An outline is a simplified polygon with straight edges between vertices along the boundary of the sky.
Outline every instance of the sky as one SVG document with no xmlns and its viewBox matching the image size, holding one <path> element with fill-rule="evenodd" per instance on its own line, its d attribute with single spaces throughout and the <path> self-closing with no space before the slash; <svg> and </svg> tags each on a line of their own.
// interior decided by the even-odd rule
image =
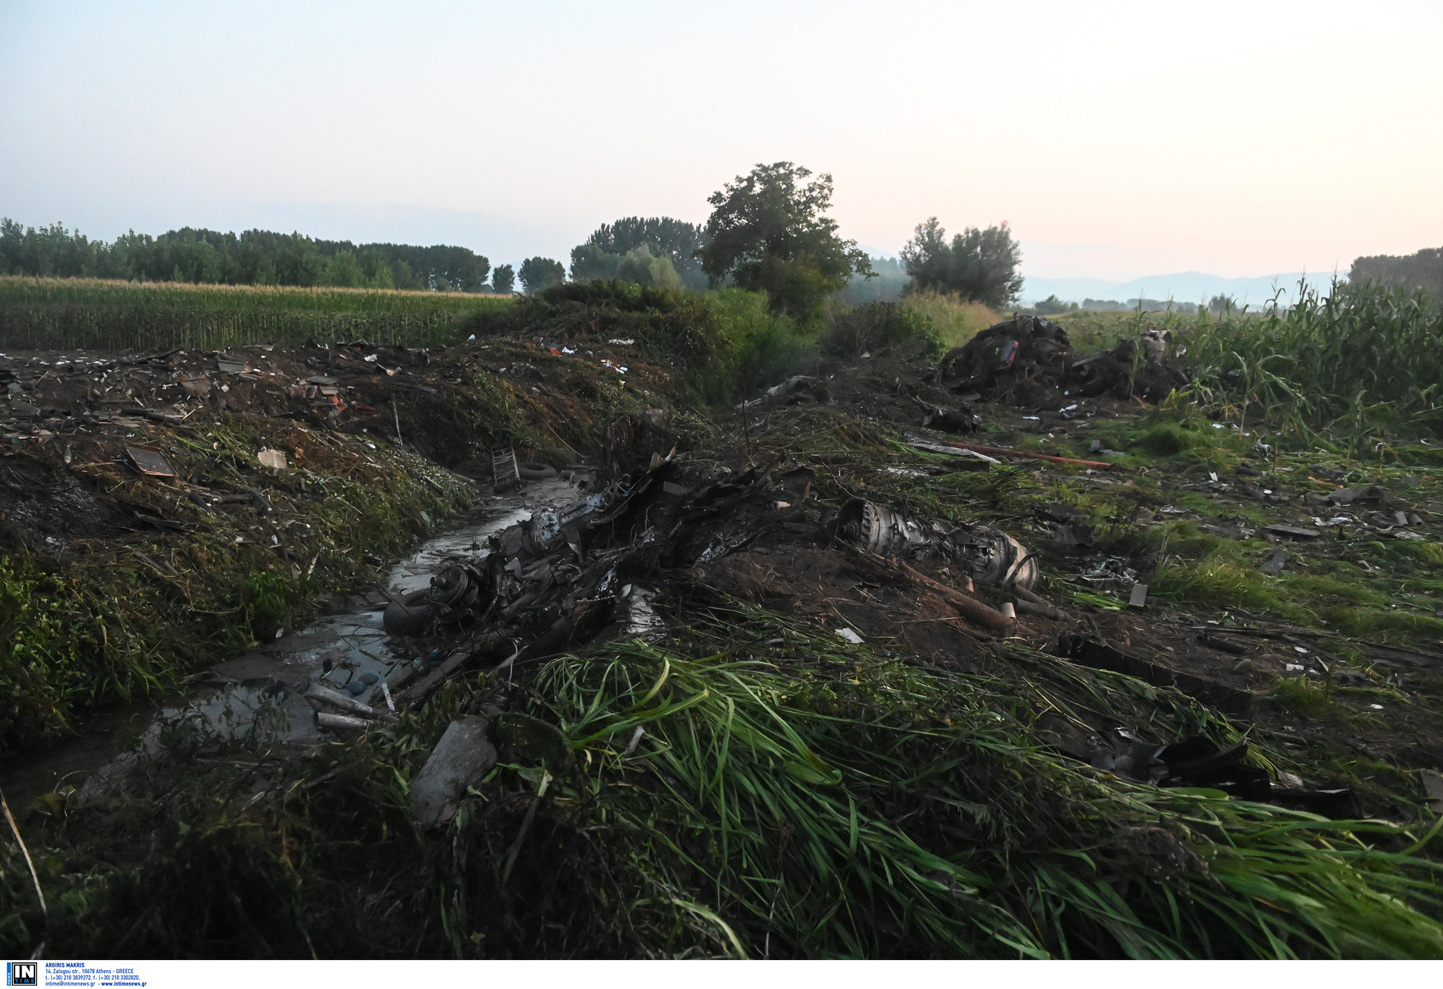
<svg viewBox="0 0 1443 989">
<path fill-rule="evenodd" d="M 949 232 L 1009 222 L 1030 277 L 1126 280 L 1163 271 L 1202 271 L 1228 277 L 1345 270 L 1355 257 L 1443 246 L 1443 2 L 1289 3 L 866 2 L 613 2 L 199 3 L 0 0 L 0 214 L 30 225 L 59 222 L 97 238 L 191 226 L 293 230 L 328 239 L 463 244 L 501 264 L 537 254 L 563 259 L 600 224 L 626 215 L 667 215 L 704 223 L 710 194 L 760 162 L 790 161 L 833 176 L 839 232 L 875 253 L 895 255 L 923 220 L 935 215 Z"/>
</svg>

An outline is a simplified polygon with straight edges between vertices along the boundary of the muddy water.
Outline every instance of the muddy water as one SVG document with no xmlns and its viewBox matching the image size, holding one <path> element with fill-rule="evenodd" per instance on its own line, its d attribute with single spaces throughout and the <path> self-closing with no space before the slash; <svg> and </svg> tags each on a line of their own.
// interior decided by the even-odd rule
<svg viewBox="0 0 1443 989">
<path fill-rule="evenodd" d="M 314 712 L 302 693 L 315 682 L 371 703 L 375 687 L 397 664 L 411 661 L 391 650 L 381 617 L 388 601 L 427 587 L 431 576 L 449 562 L 485 558 L 487 537 L 539 513 L 552 512 L 575 502 L 587 492 L 571 480 L 554 479 L 528 484 L 513 494 L 489 497 L 464 523 L 434 538 L 391 568 L 384 588 L 350 598 L 345 613 L 327 616 L 254 652 L 217 663 L 193 677 L 191 689 L 183 695 L 149 701 L 104 713 L 88 721 L 83 736 L 62 742 L 47 753 L 22 759 L 0 771 L 0 785 L 17 807 L 58 788 L 76 787 L 72 801 L 81 804 L 119 787 L 173 738 L 188 733 L 196 737 L 242 738 L 258 733 L 266 740 L 302 750 L 330 736 L 316 727 Z"/>
</svg>

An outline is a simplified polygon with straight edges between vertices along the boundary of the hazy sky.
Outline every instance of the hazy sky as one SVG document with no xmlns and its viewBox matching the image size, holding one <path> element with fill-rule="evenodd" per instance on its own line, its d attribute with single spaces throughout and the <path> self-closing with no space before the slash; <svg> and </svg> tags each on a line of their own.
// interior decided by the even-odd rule
<svg viewBox="0 0 1443 989">
<path fill-rule="evenodd" d="M 0 0 L 0 212 L 29 225 L 59 221 L 96 237 L 191 226 L 293 230 L 336 239 L 463 243 L 499 263 L 538 253 L 562 259 L 600 223 L 635 213 L 705 221 L 708 194 L 757 163 L 788 160 L 834 175 L 841 233 L 876 251 L 894 254 L 928 215 L 952 231 L 1010 220 L 1030 276 L 1117 278 L 1193 268 L 1226 276 L 1343 269 L 1359 254 L 1406 253 L 1443 243 L 1443 2 L 1299 3 L 779 2 L 302 3 L 79 3 Z"/>
</svg>

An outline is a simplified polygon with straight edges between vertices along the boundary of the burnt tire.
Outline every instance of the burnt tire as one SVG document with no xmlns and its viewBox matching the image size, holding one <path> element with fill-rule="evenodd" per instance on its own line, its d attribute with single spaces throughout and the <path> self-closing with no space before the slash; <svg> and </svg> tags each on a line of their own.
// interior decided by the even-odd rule
<svg viewBox="0 0 1443 989">
<path fill-rule="evenodd" d="M 557 470 L 549 465 L 537 462 L 520 462 L 517 468 L 520 479 L 528 481 L 539 481 L 557 477 Z"/>
</svg>

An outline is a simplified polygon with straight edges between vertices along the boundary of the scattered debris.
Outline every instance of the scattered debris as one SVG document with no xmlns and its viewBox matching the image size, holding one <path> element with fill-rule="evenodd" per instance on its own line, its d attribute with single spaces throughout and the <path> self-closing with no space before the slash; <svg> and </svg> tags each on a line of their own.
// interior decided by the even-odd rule
<svg viewBox="0 0 1443 989">
<path fill-rule="evenodd" d="M 511 490 L 520 487 L 522 481 L 519 471 L 519 467 L 514 450 L 510 448 L 498 448 L 492 451 L 492 477 L 494 490 L 499 491 Z"/>
<path fill-rule="evenodd" d="M 1276 576 L 1281 573 L 1290 559 L 1289 554 L 1281 548 L 1276 548 L 1260 568 L 1261 572 L 1269 576 Z"/>
<path fill-rule="evenodd" d="M 1107 470 L 1113 469 L 1117 465 L 1107 462 L 1101 462 L 1016 450 L 1003 449 L 989 446 L 958 441 L 944 441 L 947 445 L 996 457 L 1009 457 L 1045 461 L 1055 463 L 1075 465 Z"/>
<path fill-rule="evenodd" d="M 1245 655 L 1249 650 L 1246 646 L 1210 632 L 1204 632 L 1198 635 L 1198 641 L 1212 648 L 1235 655 Z"/>
<path fill-rule="evenodd" d="M 851 499 L 842 506 L 837 518 L 837 535 L 873 554 L 918 559 L 933 556 L 965 562 L 975 582 L 1006 588 L 1016 586 L 1031 588 L 1036 582 L 1038 573 L 1036 561 L 1020 543 L 1002 531 L 980 524 L 953 526 L 931 519 L 922 518 L 863 499 Z"/>
<path fill-rule="evenodd" d="M 1245 717 L 1251 712 L 1254 698 L 1250 692 L 1234 689 L 1221 683 L 1134 657 L 1085 635 L 1067 634 L 1059 638 L 1056 654 L 1088 666 L 1133 676 L 1155 686 L 1171 686 L 1188 695 L 1212 705 L 1225 714 Z"/>
<path fill-rule="evenodd" d="M 144 474 L 151 476 L 173 478 L 179 475 L 159 450 L 128 445 L 125 448 L 127 454 L 138 469 Z"/>
<path fill-rule="evenodd" d="M 486 774 L 498 761 L 497 751 L 487 736 L 489 722 L 485 716 L 472 715 L 459 718 L 450 724 L 423 767 L 410 786 L 412 808 L 422 828 L 427 829 L 449 822 L 454 815 L 466 788 Z"/>
<path fill-rule="evenodd" d="M 909 446 L 922 451 L 946 455 L 974 463 L 976 469 L 985 470 L 1001 461 L 972 449 L 950 444 L 945 444 L 904 432 L 903 439 Z"/>
<path fill-rule="evenodd" d="M 975 433 L 980 427 L 980 419 L 968 408 L 964 407 L 959 410 L 950 410 L 929 404 L 914 396 L 912 400 L 922 407 L 922 427 L 950 433 Z"/>
<path fill-rule="evenodd" d="M 1332 492 L 1326 496 L 1326 503 L 1331 505 L 1340 506 L 1351 505 L 1355 503 L 1364 503 L 1381 504 L 1385 500 L 1386 494 L 1383 489 L 1375 485 L 1362 488 L 1341 488 Z M 1406 514 L 1402 522 L 1406 523 Z"/>
<path fill-rule="evenodd" d="M 1322 537 L 1322 533 L 1316 529 L 1307 528 L 1282 524 L 1271 524 L 1263 527 L 1262 531 L 1278 536 L 1299 540 L 1315 540 Z"/>
<path fill-rule="evenodd" d="M 1419 771 L 1420 778 L 1429 807 L 1437 814 L 1443 814 L 1443 774 L 1432 770 L 1424 769 Z"/>
<path fill-rule="evenodd" d="M 805 402 L 825 404 L 831 401 L 831 394 L 825 382 L 819 377 L 800 375 L 789 378 L 770 388 L 760 397 L 737 405 L 738 410 L 768 405 L 793 405 Z"/>
</svg>

